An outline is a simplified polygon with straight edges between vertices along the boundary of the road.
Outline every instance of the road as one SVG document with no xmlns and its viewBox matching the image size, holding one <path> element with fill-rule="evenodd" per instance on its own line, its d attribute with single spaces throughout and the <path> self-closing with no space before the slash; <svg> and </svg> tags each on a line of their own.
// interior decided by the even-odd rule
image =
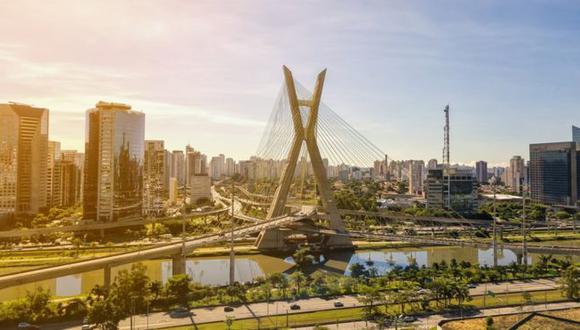
<svg viewBox="0 0 580 330">
<path fill-rule="evenodd" d="M 134 317 L 134 329 L 146 329 L 148 323 L 150 328 L 158 328 L 163 327 L 225 321 L 226 316 L 233 316 L 237 319 L 260 317 L 270 315 L 283 315 L 301 312 L 313 311 L 329 309 L 334 309 L 334 302 L 339 301 L 343 303 L 345 307 L 354 307 L 361 306 L 355 296 L 344 295 L 336 299 L 328 300 L 317 298 L 303 299 L 296 302 L 300 305 L 301 309 L 297 311 L 290 310 L 291 303 L 284 301 L 280 301 L 268 303 L 253 303 L 234 308 L 234 312 L 225 313 L 222 306 L 211 308 L 196 308 L 191 310 L 192 314 L 192 318 L 172 318 L 165 312 L 154 313 L 150 314 L 148 318 L 142 315 Z M 543 290 L 556 288 L 559 286 L 552 280 L 542 279 L 528 282 L 515 281 L 496 284 L 483 284 L 469 290 L 471 295 L 481 295 L 485 291 L 490 290 L 496 293 L 502 293 L 517 292 L 535 290 Z M 128 318 L 120 323 L 120 329 L 129 329 L 130 323 Z M 69 329 L 79 329 L 79 326 L 66 328 Z"/>
<path fill-rule="evenodd" d="M 96 222 L 76 225 L 41 228 L 29 228 L 13 230 L 0 231 L 0 238 L 23 237 L 35 235 L 45 235 L 57 232 L 77 232 L 109 229 L 116 228 L 146 225 L 146 224 L 169 221 L 173 221 L 181 219 L 181 217 L 177 218 L 168 217 L 164 218 L 149 218 L 145 219 L 140 217 L 114 222 L 100 223 Z M 193 212 L 185 215 L 185 217 L 200 217 L 224 213 L 228 210 L 224 209 L 215 210 L 204 212 Z"/>
<path fill-rule="evenodd" d="M 528 313 L 531 312 L 539 312 L 559 310 L 575 308 L 580 308 L 580 302 L 563 302 L 561 303 L 552 303 L 546 305 L 542 304 L 524 307 L 523 312 Z M 427 330 L 434 329 L 440 321 L 455 318 L 455 317 L 441 315 L 437 314 L 421 318 L 416 322 L 405 324 L 406 327 L 410 326 L 418 330 Z M 371 322 L 358 321 L 356 322 L 339 323 L 338 325 L 333 325 L 327 326 L 331 329 L 343 330 L 364 329 L 373 329 L 372 327 L 377 325 L 375 323 Z M 496 308 L 482 309 L 480 314 L 475 316 L 498 316 L 522 312 L 522 310 L 518 307 L 506 307 L 502 308 Z M 299 330 L 314 330 L 314 327 L 301 327 L 292 329 Z M 385 329 L 395 329 L 394 327 L 384 328 Z M 402 325 L 397 328 L 402 328 Z"/>
</svg>

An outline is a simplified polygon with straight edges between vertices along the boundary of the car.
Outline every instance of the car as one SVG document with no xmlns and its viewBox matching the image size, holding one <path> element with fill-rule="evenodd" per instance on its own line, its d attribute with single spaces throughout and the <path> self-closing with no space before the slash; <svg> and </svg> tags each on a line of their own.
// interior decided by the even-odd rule
<svg viewBox="0 0 580 330">
<path fill-rule="evenodd" d="M 233 312 L 234 310 L 234 308 L 230 306 L 225 306 L 224 308 L 224 312 Z"/>
<path fill-rule="evenodd" d="M 86 316 L 83 320 L 82 327 L 81 325 L 81 330 L 92 330 L 93 328 L 93 327 L 90 323 L 88 318 Z"/>
<path fill-rule="evenodd" d="M 182 318 L 189 317 L 191 314 L 189 310 L 187 308 L 183 307 L 179 307 L 172 310 L 171 310 L 169 314 L 171 318 Z"/>
<path fill-rule="evenodd" d="M 477 287 L 477 285 L 473 283 L 471 283 L 466 286 L 470 289 L 478 288 Z"/>
<path fill-rule="evenodd" d="M 334 303 L 334 307 L 338 308 L 343 307 L 344 307 L 344 304 L 342 302 L 338 301 L 337 301 L 335 302 Z"/>
<path fill-rule="evenodd" d="M 40 330 L 41 328 L 39 326 L 35 325 L 25 322 L 20 322 L 17 327 L 20 330 Z"/>
<path fill-rule="evenodd" d="M 403 322 L 407 323 L 411 323 L 417 321 L 417 317 L 413 316 L 404 316 L 402 319 Z"/>
<path fill-rule="evenodd" d="M 301 309 L 300 305 L 296 304 L 292 304 L 291 306 L 290 304 L 290 309 L 293 310 L 299 310 Z"/>
</svg>

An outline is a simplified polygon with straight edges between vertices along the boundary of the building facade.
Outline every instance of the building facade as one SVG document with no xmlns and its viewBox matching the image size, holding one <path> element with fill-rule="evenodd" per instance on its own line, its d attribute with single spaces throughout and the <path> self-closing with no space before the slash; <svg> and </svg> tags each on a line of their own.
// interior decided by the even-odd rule
<svg viewBox="0 0 580 330">
<path fill-rule="evenodd" d="M 144 193 L 143 208 L 144 214 L 151 215 L 160 215 L 163 210 L 163 202 L 166 197 L 168 189 L 166 181 L 168 174 L 166 171 L 166 153 L 164 147 L 164 141 L 160 140 L 145 140 L 144 164 L 144 168 L 143 172 L 144 176 Z"/>
<path fill-rule="evenodd" d="M 478 206 L 478 201 L 476 181 L 470 170 L 462 170 L 455 168 L 439 168 L 435 169 L 430 169 L 426 181 L 426 199 L 428 208 L 441 209 L 449 209 L 459 213 L 466 214 L 472 213 L 476 211 Z"/>
<path fill-rule="evenodd" d="M 173 150 L 171 157 L 171 176 L 176 178 L 179 185 L 183 186 L 185 183 L 185 159 L 184 152 L 180 150 Z"/>
<path fill-rule="evenodd" d="M 195 175 L 190 178 L 191 182 L 190 198 L 190 204 L 194 205 L 201 201 L 200 200 L 204 199 L 211 200 L 211 178 L 207 175 Z"/>
<path fill-rule="evenodd" d="M 527 182 L 527 178 L 526 175 L 527 171 L 525 165 L 524 159 L 520 156 L 515 156 L 510 159 L 510 165 L 507 170 L 506 177 L 506 185 L 510 187 L 512 192 L 521 193 L 523 190 L 524 186 Z"/>
<path fill-rule="evenodd" d="M 579 162 L 576 142 L 557 142 L 555 143 L 550 143 L 530 144 L 530 187 L 531 197 L 535 202 L 551 205 L 570 205 L 574 206 L 577 204 L 579 183 L 578 182 L 578 170 Z"/>
<path fill-rule="evenodd" d="M 133 111 L 129 105 L 114 103 L 98 102 L 96 107 L 87 111 L 86 116 L 85 164 L 83 202 L 83 218 L 101 221 L 116 221 L 142 215 L 143 203 L 143 186 L 144 146 L 145 114 L 141 112 Z"/>
<path fill-rule="evenodd" d="M 33 215 L 47 207 L 47 174 L 49 110 L 21 104 L 10 103 L 8 104 L 0 104 L 0 219 L 10 218 L 23 214 Z"/>
<path fill-rule="evenodd" d="M 480 184 L 489 182 L 488 181 L 488 175 L 487 162 L 483 161 L 480 161 L 476 162 L 476 178 L 477 180 Z"/>
</svg>

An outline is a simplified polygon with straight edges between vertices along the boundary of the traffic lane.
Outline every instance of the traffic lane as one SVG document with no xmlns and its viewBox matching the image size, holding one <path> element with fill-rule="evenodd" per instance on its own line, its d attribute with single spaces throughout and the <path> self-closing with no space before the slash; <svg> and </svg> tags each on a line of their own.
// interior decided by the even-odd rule
<svg viewBox="0 0 580 330">
<path fill-rule="evenodd" d="M 538 280 L 505 282 L 497 283 L 478 284 L 476 288 L 470 289 L 470 295 L 482 295 L 486 292 L 491 291 L 495 293 L 500 293 L 517 292 L 535 290 L 548 290 L 558 288 L 559 286 L 554 280 L 550 279 L 536 279 Z"/>
<path fill-rule="evenodd" d="M 233 317 L 239 319 L 261 317 L 271 315 L 281 315 L 329 309 L 335 309 L 334 304 L 337 301 L 343 302 L 345 308 L 359 306 L 358 300 L 352 296 L 342 296 L 336 299 L 330 299 L 312 298 L 295 302 L 279 301 L 267 303 L 255 303 L 244 305 L 236 306 L 232 312 L 224 312 L 224 306 L 205 308 L 195 308 L 191 310 L 191 318 L 171 318 L 168 312 L 150 314 L 148 320 L 145 315 L 134 316 L 134 326 L 138 329 L 146 328 L 148 323 L 150 327 L 172 326 L 185 325 L 198 323 L 217 322 L 225 321 L 227 316 Z M 120 329 L 130 329 L 130 323 L 128 318 L 120 323 Z M 296 302 L 300 306 L 300 310 L 293 310 L 289 307 Z"/>
</svg>

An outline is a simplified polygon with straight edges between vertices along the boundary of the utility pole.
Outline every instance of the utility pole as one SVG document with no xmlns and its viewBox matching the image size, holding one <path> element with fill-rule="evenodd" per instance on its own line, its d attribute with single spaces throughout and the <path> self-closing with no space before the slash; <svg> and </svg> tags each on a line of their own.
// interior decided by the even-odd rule
<svg viewBox="0 0 580 330">
<path fill-rule="evenodd" d="M 493 220 L 493 262 L 494 268 L 497 268 L 498 264 L 497 238 L 497 226 L 496 205 L 496 178 L 494 177 L 492 178 L 493 200 L 493 216 L 492 214 Z"/>
<path fill-rule="evenodd" d="M 230 257 L 229 282 L 230 286 L 233 286 L 235 281 L 235 263 L 234 240 L 234 191 L 235 185 L 234 187 L 234 182 L 232 179 L 231 192 L 231 209 L 230 228 L 231 232 L 230 233 Z"/>
<path fill-rule="evenodd" d="M 528 263 L 527 258 L 527 241 L 526 220 L 526 188 L 524 185 L 523 190 L 522 197 L 522 237 L 523 235 L 522 244 L 522 255 L 524 267 L 524 280 L 526 276 Z"/>
<path fill-rule="evenodd" d="M 450 178 L 451 174 L 450 167 L 450 132 L 449 109 L 449 104 L 444 109 L 445 118 L 444 135 L 444 143 L 443 150 L 442 161 L 444 165 L 444 171 L 447 170 L 447 208 L 451 209 L 451 187 Z"/>
<path fill-rule="evenodd" d="M 182 216 L 182 255 L 184 259 L 186 256 L 186 249 L 185 245 L 186 237 L 186 215 L 185 217 L 186 209 L 186 187 L 184 183 L 183 190 L 183 195 Z"/>
</svg>

